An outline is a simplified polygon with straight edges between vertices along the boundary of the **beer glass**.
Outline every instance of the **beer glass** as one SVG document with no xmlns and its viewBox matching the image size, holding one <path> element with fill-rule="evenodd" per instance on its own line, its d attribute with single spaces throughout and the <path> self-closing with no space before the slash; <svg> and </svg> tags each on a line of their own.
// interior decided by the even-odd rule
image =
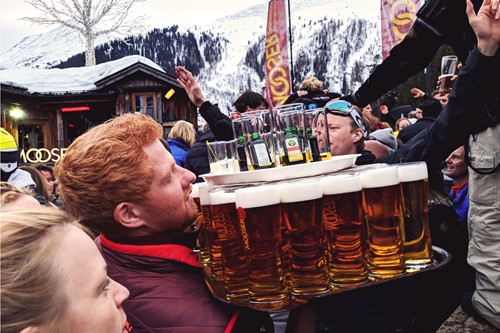
<svg viewBox="0 0 500 333">
<path fill-rule="evenodd" d="M 281 265 L 280 243 L 281 235 L 280 196 L 276 185 L 263 185 L 239 189 L 235 190 L 235 198 L 244 247 L 246 252 L 248 264 L 248 281 L 249 301 L 254 307 L 267 310 L 279 309 L 288 304 L 288 297 L 284 274 Z"/>
<path fill-rule="evenodd" d="M 367 281 L 368 275 L 366 264 L 365 242 L 366 238 L 362 221 L 361 190 L 362 190 L 360 174 L 342 174 L 338 175 L 327 176 L 321 179 L 321 186 L 323 193 L 323 222 L 327 235 L 329 254 L 328 258 L 330 279 L 331 284 L 341 286 L 359 284 Z"/>
<path fill-rule="evenodd" d="M 248 140 L 248 149 L 250 160 L 250 166 L 254 169 L 270 168 L 275 167 L 276 153 L 276 147 L 273 123 L 271 117 L 271 112 L 268 110 L 257 110 L 253 111 L 249 111 L 242 114 L 242 120 L 243 130 Z"/>
<path fill-rule="evenodd" d="M 395 277 L 405 273 L 405 265 L 401 232 L 400 227 L 400 218 L 399 209 L 401 200 L 398 173 L 396 166 L 388 166 L 365 171 L 360 173 L 363 190 L 362 191 L 362 203 L 367 233 L 368 253 L 368 262 L 369 276 L 375 279 L 382 279 Z"/>
<path fill-rule="evenodd" d="M 425 162 L 418 162 L 414 163 L 406 163 L 397 165 L 402 196 L 401 205 L 401 211 L 403 218 L 403 223 L 401 227 L 404 250 L 406 261 L 407 270 L 416 270 L 427 267 L 431 263 L 433 255 L 428 218 L 428 174 L 427 167 Z"/>
<path fill-rule="evenodd" d="M 240 171 L 247 171 L 249 170 L 248 166 L 249 162 L 247 147 L 248 139 L 243 130 L 241 116 L 232 118 L 232 126 L 234 139 L 236 140 L 237 150 L 238 162 Z"/>
<path fill-rule="evenodd" d="M 324 109 L 320 108 L 308 109 L 304 111 L 304 121 L 305 137 L 307 138 L 308 156 L 311 161 L 331 160 L 331 155 L 328 124 Z"/>
<path fill-rule="evenodd" d="M 282 209 L 283 220 L 286 226 L 289 240 L 290 254 L 290 288 L 292 299 L 299 301 L 306 301 L 316 295 L 328 293 L 330 289 L 327 269 L 326 244 L 326 236 L 322 221 L 322 192 L 319 180 L 292 181 L 278 185 Z"/>
<path fill-rule="evenodd" d="M 213 281 L 223 282 L 223 274 L 222 261 L 221 246 L 215 229 L 213 225 L 210 204 L 210 200 L 209 191 L 214 188 L 210 186 L 204 186 L 199 188 L 200 200 L 200 206 L 203 217 L 203 228 L 206 233 L 206 242 L 201 245 L 201 254 L 202 262 L 205 266 L 209 265 Z"/>
<path fill-rule="evenodd" d="M 209 185 L 206 183 L 193 183 L 192 186 L 191 196 L 197 207 L 198 211 L 198 215 L 194 223 L 195 227 L 201 226 L 199 232 L 198 237 L 194 251 L 196 252 L 200 252 L 200 259 L 201 263 L 205 266 L 209 266 L 209 251 L 206 251 L 207 248 L 208 238 L 207 232 L 203 225 L 204 220 L 201 207 L 200 199 L 199 188 L 205 186 Z M 205 247 L 205 251 L 201 250 Z"/>
<path fill-rule="evenodd" d="M 239 171 L 239 167 L 236 155 L 236 143 L 233 139 L 233 141 L 216 141 L 207 143 L 208 159 L 209 160 L 210 172 L 215 173 L 231 173 Z"/>
<path fill-rule="evenodd" d="M 226 299 L 230 301 L 245 301 L 248 296 L 248 291 L 247 276 L 248 270 L 247 261 L 242 234 L 243 236 L 235 204 L 235 195 L 234 190 L 240 187 L 219 187 L 210 191 L 210 206 L 212 215 L 212 219 L 221 247 L 224 282 L 224 287 L 226 295 Z"/>
<path fill-rule="evenodd" d="M 442 57 L 441 70 L 440 84 L 439 89 L 439 93 L 448 93 L 452 90 L 454 82 L 453 83 L 452 79 L 455 73 L 458 62 L 458 57 L 454 55 L 446 55 Z"/>
<path fill-rule="evenodd" d="M 307 151 L 307 143 L 304 139 L 303 114 L 304 107 L 302 103 L 294 103 L 278 106 L 273 108 L 273 112 L 275 121 L 276 140 L 279 162 L 280 166 L 298 164 L 309 162 L 306 155 Z"/>
<path fill-rule="evenodd" d="M 300 108 L 294 109 L 288 109 L 282 110 L 276 113 L 276 130 L 280 139 L 277 145 L 280 147 L 280 165 L 291 165 L 304 163 L 308 162 L 306 156 L 306 145 L 307 143 L 304 138 L 304 131 L 302 117 L 302 105 L 298 104 Z"/>
</svg>

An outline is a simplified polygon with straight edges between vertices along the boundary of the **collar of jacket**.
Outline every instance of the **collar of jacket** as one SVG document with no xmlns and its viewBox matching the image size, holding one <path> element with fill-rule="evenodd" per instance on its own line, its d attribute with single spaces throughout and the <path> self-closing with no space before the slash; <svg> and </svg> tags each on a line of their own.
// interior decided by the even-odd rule
<svg viewBox="0 0 500 333">
<path fill-rule="evenodd" d="M 199 261 L 199 255 L 190 248 L 186 246 L 177 244 L 140 245 L 133 245 L 116 243 L 106 238 L 101 234 L 99 237 L 102 245 L 114 251 L 126 254 L 141 256 L 146 256 L 178 261 L 200 269 L 204 267 Z"/>
</svg>

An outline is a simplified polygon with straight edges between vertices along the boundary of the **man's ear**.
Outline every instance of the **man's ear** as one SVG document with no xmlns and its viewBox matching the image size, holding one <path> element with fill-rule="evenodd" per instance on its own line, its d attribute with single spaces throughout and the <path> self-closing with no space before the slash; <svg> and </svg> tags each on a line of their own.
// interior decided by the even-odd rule
<svg viewBox="0 0 500 333">
<path fill-rule="evenodd" d="M 358 142 L 362 139 L 363 135 L 363 131 L 359 128 L 356 128 L 352 134 L 353 142 L 353 143 L 357 143 Z"/>
<path fill-rule="evenodd" d="M 124 227 L 133 229 L 140 227 L 144 225 L 144 221 L 142 218 L 141 211 L 137 205 L 129 202 L 122 202 L 117 205 L 114 210 L 113 214 L 115 221 Z"/>
</svg>

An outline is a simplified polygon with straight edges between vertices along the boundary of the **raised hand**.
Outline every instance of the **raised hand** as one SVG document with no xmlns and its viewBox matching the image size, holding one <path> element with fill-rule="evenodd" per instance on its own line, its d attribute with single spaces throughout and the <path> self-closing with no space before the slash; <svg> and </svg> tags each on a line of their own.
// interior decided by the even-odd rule
<svg viewBox="0 0 500 333">
<path fill-rule="evenodd" d="M 494 56 L 496 53 L 500 44 L 500 6 L 499 4 L 500 0 L 484 0 L 482 5 L 477 14 L 474 11 L 473 5 L 470 0 L 467 0 L 467 4 L 466 11 L 470 25 L 474 31 L 478 40 L 477 48 L 484 56 Z"/>
<path fill-rule="evenodd" d="M 175 69 L 176 73 L 178 76 L 177 80 L 176 80 L 179 84 L 186 92 L 191 101 L 196 107 L 200 107 L 206 100 L 200 88 L 192 74 L 192 73 L 187 70 L 181 66 L 176 66 Z"/>
</svg>

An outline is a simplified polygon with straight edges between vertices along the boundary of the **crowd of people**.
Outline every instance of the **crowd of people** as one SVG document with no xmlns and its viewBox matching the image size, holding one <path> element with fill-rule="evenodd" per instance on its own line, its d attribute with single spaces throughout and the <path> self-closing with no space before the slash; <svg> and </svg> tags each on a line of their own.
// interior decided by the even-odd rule
<svg viewBox="0 0 500 333">
<path fill-rule="evenodd" d="M 91 128 L 69 146 L 64 157 L 55 165 L 19 165 L 19 152 L 15 139 L 4 129 L 0 130 L 1 174 L 1 332 L 269 332 L 285 330 L 275 325 L 280 319 L 265 312 L 218 301 L 206 286 L 198 253 L 193 250 L 202 226 L 197 222 L 198 210 L 191 193 L 193 183 L 209 170 L 205 147 L 207 140 L 233 140 L 231 118 L 205 97 L 193 75 L 183 67 L 177 66 L 178 82 L 208 124 L 197 138 L 193 124 L 179 120 L 165 139 L 162 126 L 144 113 L 128 113 Z M 428 0 L 418 13 L 416 22 L 407 36 L 375 70 L 366 82 L 354 93 L 344 96 L 326 91 L 321 82 L 310 75 L 288 102 L 323 107 L 328 118 L 330 148 L 333 155 L 360 153 L 356 164 L 427 161 L 431 192 L 429 215 L 433 241 L 458 256 L 452 266 L 453 275 L 442 275 L 423 288 L 404 284 L 388 284 L 317 300 L 293 310 L 284 320 L 287 332 L 434 332 L 457 305 L 492 333 L 500 328 L 500 270 L 498 256 L 500 252 L 499 149 L 500 90 L 493 83 L 500 74 L 500 0 Z M 372 108 L 377 98 L 425 66 L 443 42 L 453 46 L 463 65 L 449 95 L 435 93 L 428 97 L 415 87 L 411 92 L 422 101 L 416 110 L 401 105 L 396 113 L 383 105 Z M 268 109 L 269 105 L 262 95 L 247 90 L 233 103 L 237 113 Z M 449 308 L 438 315 L 429 310 L 429 304 L 445 305 Z M 454 234 L 443 234 L 448 230 L 459 230 Z M 459 274 L 469 274 L 466 282 Z M 409 117 L 414 110 L 416 121 Z"/>
</svg>

